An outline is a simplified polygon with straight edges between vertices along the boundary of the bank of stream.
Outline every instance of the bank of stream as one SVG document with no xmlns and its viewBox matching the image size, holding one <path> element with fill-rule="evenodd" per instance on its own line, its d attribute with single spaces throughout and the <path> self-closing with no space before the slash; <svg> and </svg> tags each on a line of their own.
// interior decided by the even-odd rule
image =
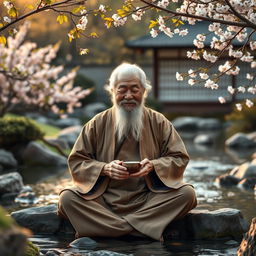
<svg viewBox="0 0 256 256">
<path fill-rule="evenodd" d="M 191 158 L 185 174 L 185 181 L 194 185 L 198 199 L 198 209 L 204 209 L 213 210 L 221 208 L 235 208 L 240 210 L 245 218 L 250 222 L 252 218 L 256 216 L 256 208 L 255 206 L 256 196 L 253 191 L 247 191 L 236 188 L 225 188 L 219 187 L 215 182 L 216 177 L 229 171 L 236 165 L 250 159 L 251 152 L 235 152 L 227 151 L 224 146 L 224 142 L 225 138 L 222 133 L 216 134 L 214 144 L 209 146 L 196 145 L 192 142 L 196 134 L 186 133 L 180 133 L 185 143 Z M 107 250 L 125 254 L 140 256 L 155 255 L 198 255 L 205 256 L 210 255 L 227 256 L 236 255 L 236 250 L 239 245 L 240 241 L 228 240 L 204 241 L 173 241 L 162 244 L 158 242 L 150 240 L 141 240 L 107 239 L 97 239 L 98 245 L 94 250 Z M 41 204 L 53 203 L 57 201 L 58 197 L 58 191 L 63 187 L 70 184 L 70 178 L 67 170 L 59 170 L 56 174 L 55 170 L 39 168 L 40 169 L 23 169 L 22 173 L 25 184 L 30 183 L 40 199 Z M 72 249 L 66 249 L 69 243 L 75 237 L 38 236 L 34 236 L 30 239 L 41 248 L 42 252 L 52 249 L 58 250 L 64 253 Z M 80 252 L 83 255 L 89 255 L 88 251 Z"/>
</svg>

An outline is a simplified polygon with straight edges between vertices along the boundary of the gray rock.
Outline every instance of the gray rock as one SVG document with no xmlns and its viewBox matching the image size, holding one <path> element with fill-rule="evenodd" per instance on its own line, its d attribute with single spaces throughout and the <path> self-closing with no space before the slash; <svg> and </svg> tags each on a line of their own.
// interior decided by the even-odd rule
<svg viewBox="0 0 256 256">
<path fill-rule="evenodd" d="M 81 125 L 81 121 L 77 118 L 68 118 L 70 117 L 67 118 L 55 120 L 55 121 L 51 123 L 54 125 L 61 128 L 64 128 L 76 125 Z"/>
<path fill-rule="evenodd" d="M 0 165 L 4 168 L 14 168 L 18 166 L 18 164 L 12 153 L 2 149 L 0 149 Z"/>
<path fill-rule="evenodd" d="M 228 139 L 226 140 L 225 144 L 227 147 L 239 149 L 252 148 L 256 147 L 256 142 L 248 137 L 246 134 L 242 133 L 238 133 L 232 136 Z"/>
<path fill-rule="evenodd" d="M 249 226 L 247 221 L 243 218 L 241 213 L 239 210 L 230 208 L 219 209 L 219 210 L 212 211 L 204 210 L 206 211 L 198 210 L 194 210 L 188 214 L 187 219 L 187 223 L 189 228 L 193 234 L 194 239 L 214 239 L 224 237 L 240 238 L 243 233 L 247 231 Z"/>
<path fill-rule="evenodd" d="M 216 130 L 222 128 L 222 124 L 221 123 L 218 119 L 212 118 L 201 118 L 199 121 L 198 125 L 198 129 L 201 130 Z"/>
<path fill-rule="evenodd" d="M 62 149 L 64 149 L 62 150 L 68 149 L 70 148 L 68 142 L 62 139 L 58 139 L 58 138 L 56 139 L 47 139 L 47 141 L 54 145 L 56 145 Z"/>
<path fill-rule="evenodd" d="M 101 102 L 94 102 L 96 103 L 92 103 L 85 106 L 83 110 L 83 114 L 89 118 L 95 117 L 94 116 L 98 113 L 104 111 L 106 108 L 107 110 L 107 108 L 106 104 L 105 104 Z"/>
<path fill-rule="evenodd" d="M 20 231 L 14 228 L 9 228 L 11 229 L 5 230 L 0 232 L 0 255 L 3 256 L 24 256 L 27 242 L 27 238 L 25 234 L 24 234 Z"/>
<path fill-rule="evenodd" d="M 198 124 L 201 119 L 202 118 L 196 117 L 180 117 L 173 120 L 172 123 L 176 129 L 183 131 L 194 131 L 198 130 Z"/>
<path fill-rule="evenodd" d="M 23 181 L 21 175 L 17 172 L 13 172 L 3 175 L 0 176 L 0 197 L 4 195 L 5 194 L 13 193 L 14 194 L 18 194 L 21 190 L 23 186 Z"/>
<path fill-rule="evenodd" d="M 99 250 L 97 251 L 88 252 L 87 255 L 88 256 L 131 256 L 134 254 L 129 254 L 129 255 L 121 253 L 111 251 L 103 250 Z"/>
<path fill-rule="evenodd" d="M 256 141 L 256 131 L 248 134 L 247 133 L 248 138 L 254 141 Z"/>
<path fill-rule="evenodd" d="M 240 210 L 228 208 L 226 209 L 220 209 L 215 211 L 201 210 L 192 210 L 188 215 L 178 222 L 174 222 L 169 225 L 165 231 L 165 236 L 171 238 L 170 234 L 181 234 L 183 231 L 183 237 L 190 239 L 208 239 L 225 238 L 229 237 L 234 238 L 241 237 L 243 233 L 247 231 L 248 227 L 248 223 L 242 216 Z M 70 234 L 75 231 L 69 227 L 65 229 L 63 226 L 69 222 L 65 221 L 56 215 L 56 205 L 48 205 L 50 206 L 34 207 L 11 213 L 11 216 L 16 220 L 19 225 L 26 227 L 32 230 L 35 234 L 40 233 L 66 233 L 69 228 Z M 176 229 L 172 227 L 176 225 Z"/>
<path fill-rule="evenodd" d="M 212 136 L 205 134 L 199 134 L 201 135 L 197 135 L 194 139 L 194 143 L 202 145 L 212 145 L 214 141 L 213 140 Z"/>
<path fill-rule="evenodd" d="M 97 247 L 97 242 L 94 240 L 88 237 L 81 237 L 83 238 L 79 238 L 73 241 L 69 244 L 69 247 L 79 249 L 93 249 Z"/>
<path fill-rule="evenodd" d="M 239 188 L 246 190 L 253 190 L 256 184 L 256 178 L 246 178 L 244 179 L 243 179 L 239 182 L 238 187 Z"/>
<path fill-rule="evenodd" d="M 66 163 L 66 158 L 58 154 L 53 152 L 46 147 L 36 142 L 33 141 L 28 144 L 23 153 L 22 158 L 25 163 L 30 166 L 34 166 L 38 165 L 45 166 L 64 166 L 68 163 Z"/>
<path fill-rule="evenodd" d="M 82 126 L 78 125 L 80 126 L 73 126 L 63 129 L 59 134 L 58 139 L 65 141 L 69 146 L 71 148 L 72 148 L 77 138 L 81 131 L 82 127 Z"/>
<path fill-rule="evenodd" d="M 230 175 L 236 176 L 235 177 L 240 179 L 249 178 L 256 178 L 256 164 L 252 164 L 248 162 L 246 162 L 241 165 L 236 167 L 230 171 Z"/>
<path fill-rule="evenodd" d="M 238 185 L 238 184 L 240 180 L 240 179 L 234 176 L 227 174 L 223 174 L 216 178 L 215 182 L 221 186 L 225 186 L 227 187 L 234 186 Z"/>
<path fill-rule="evenodd" d="M 35 207 L 29 208 L 17 211 L 11 213 L 11 215 L 15 220 L 18 224 L 29 229 L 33 231 L 33 233 L 46 233 L 52 234 L 57 232 L 58 231 L 61 224 L 61 219 L 56 215 L 56 211 L 57 209 L 56 205 L 47 205 L 49 206 Z"/>
<path fill-rule="evenodd" d="M 221 122 L 217 119 L 211 118 L 189 117 L 181 117 L 174 119 L 172 122 L 175 128 L 182 131 L 188 131 L 207 130 L 216 130 L 221 128 L 222 126 Z"/>
<path fill-rule="evenodd" d="M 48 124 L 50 123 L 50 119 L 38 113 L 34 112 L 28 112 L 30 113 L 26 113 L 26 116 L 36 121 L 44 124 Z"/>
</svg>

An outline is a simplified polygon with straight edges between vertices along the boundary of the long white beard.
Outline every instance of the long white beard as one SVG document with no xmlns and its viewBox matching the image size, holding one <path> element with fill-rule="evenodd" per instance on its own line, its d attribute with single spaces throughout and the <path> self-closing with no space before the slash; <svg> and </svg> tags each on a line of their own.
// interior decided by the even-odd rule
<svg viewBox="0 0 256 256">
<path fill-rule="evenodd" d="M 119 142 L 123 139 L 121 138 L 128 136 L 130 133 L 134 138 L 135 140 L 139 141 L 140 136 L 143 123 L 143 104 L 140 105 L 131 111 L 126 111 L 123 107 L 116 104 L 115 103 L 116 111 L 115 128 L 115 132 L 117 136 L 117 141 Z"/>
</svg>

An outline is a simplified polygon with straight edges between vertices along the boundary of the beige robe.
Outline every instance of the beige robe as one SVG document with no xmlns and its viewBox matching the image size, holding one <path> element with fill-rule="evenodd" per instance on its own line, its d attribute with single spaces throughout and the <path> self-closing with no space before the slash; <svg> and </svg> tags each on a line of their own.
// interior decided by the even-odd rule
<svg viewBox="0 0 256 256">
<path fill-rule="evenodd" d="M 105 164 L 110 162 L 115 159 L 116 142 L 115 138 L 114 129 L 115 108 L 113 107 L 97 115 L 84 126 L 72 150 L 68 159 L 68 164 L 73 180 L 74 186 L 69 189 L 86 199 L 93 199 L 99 197 L 105 190 L 109 182 L 109 177 L 101 176 L 101 172 Z M 186 166 L 189 160 L 188 154 L 180 137 L 171 123 L 161 114 L 151 109 L 144 107 L 143 112 L 143 127 L 139 143 L 139 149 L 140 159 L 148 158 L 154 164 L 154 170 L 149 175 L 145 176 L 145 181 L 149 189 L 153 192 L 166 192 L 171 188 L 177 189 L 185 185 L 183 182 L 183 174 Z"/>
</svg>

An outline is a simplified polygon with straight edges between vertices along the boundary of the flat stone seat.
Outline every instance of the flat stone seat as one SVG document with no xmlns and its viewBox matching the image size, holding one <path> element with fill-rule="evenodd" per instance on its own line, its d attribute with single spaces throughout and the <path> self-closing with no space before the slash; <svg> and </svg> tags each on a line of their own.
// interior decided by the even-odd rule
<svg viewBox="0 0 256 256">
<path fill-rule="evenodd" d="M 198 239 L 217 239 L 221 238 L 234 239 L 241 239 L 244 233 L 248 231 L 249 225 L 247 221 L 243 217 L 241 213 L 238 209 L 228 208 L 224 208 L 213 211 L 195 209 L 190 212 L 182 219 L 171 223 L 165 230 L 164 234 L 165 240 L 182 239 L 187 239 L 191 240 Z M 12 212 L 11 215 L 19 225 L 30 229 L 35 234 L 54 234 L 59 235 L 66 233 L 75 234 L 75 232 L 69 221 L 63 219 L 56 214 L 57 209 L 57 205 L 52 204 L 47 206 L 34 207 Z"/>
</svg>

